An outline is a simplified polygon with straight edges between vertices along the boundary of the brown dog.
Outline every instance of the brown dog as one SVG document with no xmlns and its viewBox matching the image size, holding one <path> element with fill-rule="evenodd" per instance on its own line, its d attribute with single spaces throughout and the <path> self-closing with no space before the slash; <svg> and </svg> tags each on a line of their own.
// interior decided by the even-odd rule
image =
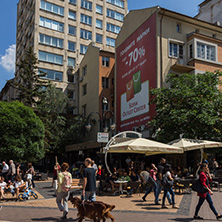
<svg viewBox="0 0 222 222">
<path fill-rule="evenodd" d="M 110 205 L 100 201 L 95 201 L 91 202 L 87 201 L 82 201 L 80 198 L 71 196 L 69 199 L 74 206 L 74 207 L 78 209 L 78 213 L 77 215 L 79 218 L 79 222 L 82 222 L 85 217 L 86 217 L 93 220 L 95 222 L 102 220 L 105 222 L 107 217 L 108 218 L 109 218 L 114 222 L 114 218 L 110 213 L 115 207 L 115 205 Z"/>
</svg>

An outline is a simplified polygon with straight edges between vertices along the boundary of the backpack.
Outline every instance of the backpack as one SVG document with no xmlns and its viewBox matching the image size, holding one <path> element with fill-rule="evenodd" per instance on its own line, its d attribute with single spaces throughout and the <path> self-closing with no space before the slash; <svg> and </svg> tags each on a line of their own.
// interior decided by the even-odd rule
<svg viewBox="0 0 222 222">
<path fill-rule="evenodd" d="M 71 186 L 71 181 L 72 183 L 71 178 L 68 172 L 64 173 L 61 173 L 64 175 L 64 179 L 61 186 L 63 192 L 68 192 L 70 190 Z"/>
<path fill-rule="evenodd" d="M 162 179 L 161 184 L 164 188 L 169 188 L 173 186 L 173 181 L 172 181 L 169 179 L 168 178 L 165 174 L 163 177 L 163 181 Z"/>
</svg>

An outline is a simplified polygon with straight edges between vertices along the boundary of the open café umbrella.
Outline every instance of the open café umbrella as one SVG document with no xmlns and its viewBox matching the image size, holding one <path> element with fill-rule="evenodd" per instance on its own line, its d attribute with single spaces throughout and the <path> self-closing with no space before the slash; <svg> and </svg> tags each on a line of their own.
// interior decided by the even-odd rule
<svg viewBox="0 0 222 222">
<path fill-rule="evenodd" d="M 126 141 L 118 143 L 114 145 L 109 146 L 109 148 L 108 152 L 111 153 L 139 153 L 148 155 L 163 154 L 179 153 L 183 153 L 184 152 L 182 148 L 177 147 L 162 143 L 147 139 L 143 138 L 133 138 L 135 139 L 130 139 Z"/>
<path fill-rule="evenodd" d="M 191 139 L 181 138 L 176 140 L 175 140 L 168 143 L 170 145 L 178 147 L 183 148 L 184 151 L 189 151 L 198 149 L 213 148 L 222 147 L 222 142 L 210 141 L 205 140 Z"/>
<path fill-rule="evenodd" d="M 178 147 L 183 148 L 184 151 L 188 151 L 200 149 L 201 153 L 201 158 L 200 163 L 202 163 L 203 159 L 203 149 L 208 148 L 217 148 L 222 147 L 222 142 L 210 141 L 206 140 L 190 139 L 185 138 L 181 138 L 176 140 L 175 140 L 168 143 L 170 145 Z M 199 166 L 196 172 L 196 176 L 199 170 L 200 166 Z"/>
</svg>

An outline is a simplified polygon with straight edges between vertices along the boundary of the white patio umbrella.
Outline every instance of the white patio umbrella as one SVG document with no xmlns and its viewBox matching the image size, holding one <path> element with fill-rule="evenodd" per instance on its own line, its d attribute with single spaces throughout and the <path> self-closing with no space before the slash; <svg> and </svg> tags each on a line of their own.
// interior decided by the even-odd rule
<svg viewBox="0 0 222 222">
<path fill-rule="evenodd" d="M 168 143 L 170 145 L 178 147 L 183 148 L 184 151 L 188 151 L 200 149 L 201 154 L 201 158 L 200 162 L 202 163 L 203 159 L 203 149 L 208 148 L 217 148 L 222 147 L 222 142 L 211 141 L 203 140 L 193 139 L 182 138 L 175 140 Z M 200 168 L 200 166 L 199 166 L 196 172 L 196 176 Z"/>
<path fill-rule="evenodd" d="M 184 151 L 189 151 L 198 149 L 213 148 L 222 147 L 222 142 L 211 141 L 203 140 L 193 139 L 181 138 L 176 140 L 175 140 L 168 143 L 170 145 L 178 147 L 183 148 Z"/>
<path fill-rule="evenodd" d="M 136 139 L 132 139 L 109 146 L 109 148 L 108 152 L 111 153 L 139 153 L 148 155 L 163 154 L 179 153 L 183 153 L 184 152 L 182 148 L 177 147 L 162 143 L 147 139 L 143 138 L 134 138 Z"/>
</svg>

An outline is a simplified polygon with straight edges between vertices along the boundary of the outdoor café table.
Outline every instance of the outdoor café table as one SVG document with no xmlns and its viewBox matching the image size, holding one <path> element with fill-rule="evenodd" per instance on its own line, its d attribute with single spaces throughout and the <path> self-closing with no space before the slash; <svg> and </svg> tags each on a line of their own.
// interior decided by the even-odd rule
<svg viewBox="0 0 222 222">
<path fill-rule="evenodd" d="M 114 181 L 114 183 L 119 184 L 119 190 L 115 191 L 114 194 L 115 196 L 116 193 L 123 194 L 125 191 L 127 194 L 127 191 L 122 189 L 124 188 L 122 186 L 123 184 L 129 182 L 127 181 L 126 181 L 122 180 L 124 181 L 119 180 L 115 180 L 117 181 Z"/>
</svg>

